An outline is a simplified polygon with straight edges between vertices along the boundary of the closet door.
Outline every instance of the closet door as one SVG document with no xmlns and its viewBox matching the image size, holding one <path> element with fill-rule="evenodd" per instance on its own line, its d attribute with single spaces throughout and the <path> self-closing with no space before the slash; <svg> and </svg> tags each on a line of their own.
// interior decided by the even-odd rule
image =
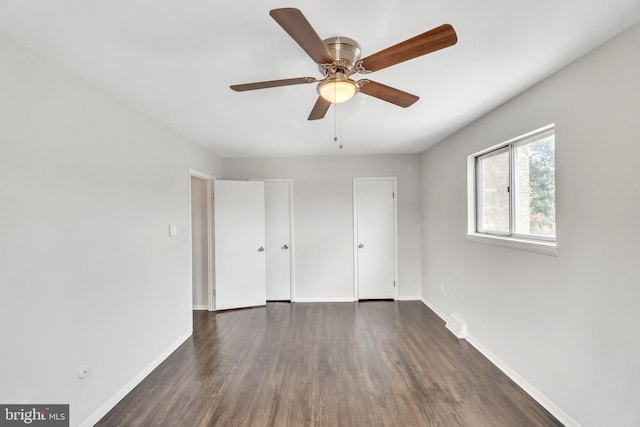
<svg viewBox="0 0 640 427">
<path fill-rule="evenodd" d="M 265 182 L 266 236 L 266 299 L 270 301 L 291 301 L 291 250 L 290 227 L 291 218 L 290 211 L 290 187 L 288 182 Z"/>
<path fill-rule="evenodd" d="M 354 183 L 354 223 L 356 235 L 354 251 L 356 255 L 356 299 L 391 299 L 395 297 L 395 182 L 393 178 L 355 178 Z"/>
</svg>

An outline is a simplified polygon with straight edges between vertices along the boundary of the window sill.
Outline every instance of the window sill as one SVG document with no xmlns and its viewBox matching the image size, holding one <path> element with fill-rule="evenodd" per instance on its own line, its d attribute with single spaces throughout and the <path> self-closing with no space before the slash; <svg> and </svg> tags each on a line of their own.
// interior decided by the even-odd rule
<svg viewBox="0 0 640 427">
<path fill-rule="evenodd" d="M 474 233 L 467 233 L 467 239 L 477 242 L 519 250 L 554 256 L 558 256 L 558 247 L 556 242 L 551 242 L 533 241 L 508 237 L 493 236 L 489 235 Z"/>
</svg>

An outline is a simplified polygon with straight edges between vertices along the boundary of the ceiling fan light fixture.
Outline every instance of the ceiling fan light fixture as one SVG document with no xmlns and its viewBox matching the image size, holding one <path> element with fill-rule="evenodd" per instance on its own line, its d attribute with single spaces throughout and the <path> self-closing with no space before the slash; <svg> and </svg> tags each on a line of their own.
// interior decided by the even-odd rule
<svg viewBox="0 0 640 427">
<path fill-rule="evenodd" d="M 317 88 L 319 95 L 327 101 L 336 104 L 345 102 L 352 98 L 359 90 L 357 83 L 349 78 L 343 73 L 337 73 L 328 79 L 321 82 Z"/>
</svg>

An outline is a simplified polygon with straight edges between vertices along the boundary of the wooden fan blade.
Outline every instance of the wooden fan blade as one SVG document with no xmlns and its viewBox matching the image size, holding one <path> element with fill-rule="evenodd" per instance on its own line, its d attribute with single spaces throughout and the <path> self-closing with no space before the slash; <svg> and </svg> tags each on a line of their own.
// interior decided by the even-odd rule
<svg viewBox="0 0 640 427">
<path fill-rule="evenodd" d="M 334 62 L 334 58 L 311 25 L 299 9 L 292 8 L 282 8 L 278 9 L 274 9 L 269 12 L 272 17 L 302 48 L 316 63 L 323 64 Z"/>
<path fill-rule="evenodd" d="M 235 91 L 246 91 L 260 89 L 292 85 L 309 83 L 313 83 L 317 81 L 314 77 L 302 77 L 300 78 L 296 78 L 277 80 L 258 82 L 245 84 L 233 85 L 229 87 Z"/>
<path fill-rule="evenodd" d="M 324 118 L 331 104 L 332 103 L 319 96 L 307 120 L 316 120 Z"/>
<path fill-rule="evenodd" d="M 436 51 L 456 44 L 457 40 L 457 36 L 455 31 L 450 24 L 445 24 L 390 47 L 367 57 L 362 60 L 362 66 L 367 70 L 372 72 L 377 71 L 402 62 Z"/>
<path fill-rule="evenodd" d="M 358 81 L 360 88 L 360 92 L 405 108 L 411 106 L 420 98 L 417 96 L 367 79 Z"/>
</svg>

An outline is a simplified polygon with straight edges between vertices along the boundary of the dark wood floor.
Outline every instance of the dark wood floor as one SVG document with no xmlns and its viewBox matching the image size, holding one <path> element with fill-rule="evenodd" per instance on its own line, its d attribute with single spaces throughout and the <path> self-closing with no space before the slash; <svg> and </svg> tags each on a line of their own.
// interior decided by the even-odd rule
<svg viewBox="0 0 640 427">
<path fill-rule="evenodd" d="M 562 425 L 550 415 L 464 340 L 460 341 L 447 331 L 442 320 L 420 302 L 371 301 L 358 303 L 270 303 L 265 307 L 217 313 L 194 312 L 194 335 L 169 357 L 96 425 L 103 426 L 349 426 L 555 426 Z"/>
</svg>

